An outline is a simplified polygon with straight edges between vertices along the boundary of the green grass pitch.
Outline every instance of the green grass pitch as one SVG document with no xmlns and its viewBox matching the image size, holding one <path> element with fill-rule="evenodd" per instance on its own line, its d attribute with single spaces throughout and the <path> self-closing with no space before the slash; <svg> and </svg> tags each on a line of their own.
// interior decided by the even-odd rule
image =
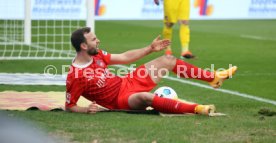
<svg viewBox="0 0 276 143">
<path fill-rule="evenodd" d="M 62 138 L 67 138 L 73 142 L 91 142 L 95 140 L 102 142 L 176 142 L 215 143 L 226 142 L 275 142 L 276 130 L 276 116 L 271 117 L 259 115 L 258 111 L 263 108 L 267 108 L 274 111 L 276 110 L 276 106 L 269 104 L 237 96 L 164 79 L 159 86 L 169 86 L 175 89 L 179 97 L 192 101 L 204 104 L 215 104 L 218 111 L 228 114 L 228 116 L 214 118 L 203 116 L 171 117 L 173 118 L 151 115 L 140 115 L 121 113 L 98 113 L 94 115 L 60 112 L 52 112 L 30 111 L 25 112 L 13 111 L 0 111 L 6 113 L 11 116 L 33 121 L 36 125 L 50 134 L 57 134 Z M 239 67 L 237 74 L 231 79 L 225 82 L 222 88 L 276 101 L 276 20 L 238 20 L 236 21 L 190 21 L 191 33 L 191 39 L 190 48 L 198 58 L 197 60 L 189 60 L 189 62 L 203 68 L 210 67 L 213 63 L 216 68 L 227 68 L 229 63 Z M 111 53 L 117 53 L 136 48 L 140 48 L 148 45 L 162 30 L 162 21 L 96 21 L 96 32 L 97 36 L 101 41 L 101 48 Z M 70 64 L 71 60 L 2 60 L 0 63 L 1 67 L 0 72 L 19 73 L 23 72 L 34 73 L 43 73 L 44 67 L 48 65 L 56 65 L 61 73 L 61 65 Z M 0 91 L 10 90 L 25 91 L 65 91 L 65 86 L 22 86 L 0 85 Z M 172 45 L 175 56 L 179 57 L 180 49 L 178 25 L 174 29 Z M 163 52 L 159 52 L 148 56 L 143 59 L 136 62 L 138 65 L 142 64 L 163 54 Z M 190 80 L 196 82 L 202 82 L 194 80 Z"/>
</svg>

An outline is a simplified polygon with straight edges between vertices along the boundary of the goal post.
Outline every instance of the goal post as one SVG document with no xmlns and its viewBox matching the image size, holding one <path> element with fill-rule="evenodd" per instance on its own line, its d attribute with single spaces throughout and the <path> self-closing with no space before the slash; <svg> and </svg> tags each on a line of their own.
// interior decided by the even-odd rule
<svg viewBox="0 0 276 143">
<path fill-rule="evenodd" d="M 0 60 L 32 59 L 40 60 L 41 59 L 72 59 L 76 53 L 71 46 L 70 39 L 71 34 L 75 29 L 86 26 L 90 27 L 93 32 L 95 31 L 95 0 L 51 0 L 53 1 L 45 0 L 0 0 L 1 5 L 0 10 Z"/>
<path fill-rule="evenodd" d="M 24 9 L 24 44 L 29 45 L 31 44 L 31 0 L 25 0 Z"/>
<path fill-rule="evenodd" d="M 86 22 L 86 26 L 91 28 L 92 32 L 95 32 L 95 0 L 86 0 L 87 11 Z"/>
</svg>

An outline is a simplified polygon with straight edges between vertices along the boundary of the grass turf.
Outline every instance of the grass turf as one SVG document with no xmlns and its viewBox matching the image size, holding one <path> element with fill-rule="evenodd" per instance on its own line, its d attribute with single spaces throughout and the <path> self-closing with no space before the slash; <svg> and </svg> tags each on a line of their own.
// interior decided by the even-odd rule
<svg viewBox="0 0 276 143">
<path fill-rule="evenodd" d="M 276 123 L 275 116 L 271 117 L 264 117 L 258 114 L 259 109 L 266 108 L 276 111 L 276 107 L 272 105 L 219 92 L 212 90 L 204 89 L 164 79 L 159 86 L 168 85 L 174 88 L 181 98 L 205 104 L 215 104 L 219 112 L 223 112 L 229 115 L 227 117 L 211 118 L 203 116 L 194 116 L 167 118 L 154 115 L 137 115 L 121 113 L 101 113 L 94 115 L 79 114 L 73 113 L 29 111 L 27 112 L 9 111 L 4 113 L 33 121 L 40 127 L 51 133 L 57 133 L 61 136 L 70 136 L 70 140 L 82 142 L 90 142 L 96 139 L 102 142 L 153 142 L 151 141 L 163 142 L 273 142 L 276 134 Z M 243 21 L 191 21 L 191 50 L 198 56 L 197 60 L 188 61 L 200 67 L 210 67 L 211 63 L 217 68 L 227 68 L 229 64 L 237 65 L 239 68 L 237 75 L 232 79 L 225 82 L 223 88 L 253 95 L 259 97 L 275 100 L 276 70 L 275 62 L 276 56 L 276 37 L 275 20 L 245 20 Z M 101 41 L 101 48 L 112 53 L 119 53 L 131 49 L 143 47 L 149 44 L 157 35 L 161 33 L 162 25 L 162 21 L 96 21 L 96 28 L 97 36 Z M 0 61 L 1 67 L 0 72 L 17 73 L 15 72 L 43 73 L 45 65 L 55 65 L 61 74 L 61 65 L 71 63 L 67 60 L 4 60 Z M 65 87 L 61 86 L 22 86 L 0 85 L 0 91 L 8 90 L 29 91 L 63 91 Z M 177 25 L 174 29 L 173 49 L 176 56 L 178 57 L 180 52 L 180 45 L 178 37 L 178 28 Z M 138 65 L 144 63 L 162 54 L 162 52 L 150 55 L 136 62 Z"/>
</svg>

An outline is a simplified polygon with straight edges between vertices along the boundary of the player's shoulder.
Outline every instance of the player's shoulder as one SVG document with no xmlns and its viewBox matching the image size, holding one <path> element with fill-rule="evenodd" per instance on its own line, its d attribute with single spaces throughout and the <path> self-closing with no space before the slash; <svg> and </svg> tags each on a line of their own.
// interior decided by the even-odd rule
<svg viewBox="0 0 276 143">
<path fill-rule="evenodd" d="M 90 64 L 82 67 L 78 67 L 78 65 L 74 64 L 72 64 L 69 68 L 69 70 L 67 74 L 67 80 L 75 80 L 83 77 L 83 70 L 85 70 L 85 69 L 90 67 Z"/>
<path fill-rule="evenodd" d="M 103 50 L 99 50 L 99 55 L 107 56 L 109 53 L 107 51 Z"/>
<path fill-rule="evenodd" d="M 110 61 L 111 56 L 112 55 L 104 50 L 99 50 L 97 55 L 93 57 L 96 61 L 101 60 L 103 60 L 105 63 L 106 64 L 108 65 Z"/>
<path fill-rule="evenodd" d="M 95 58 L 98 59 L 96 58 L 101 59 L 107 59 L 105 58 L 110 57 L 111 54 L 104 50 L 99 50 L 97 55 L 93 56 L 91 57 L 93 58 Z"/>
</svg>

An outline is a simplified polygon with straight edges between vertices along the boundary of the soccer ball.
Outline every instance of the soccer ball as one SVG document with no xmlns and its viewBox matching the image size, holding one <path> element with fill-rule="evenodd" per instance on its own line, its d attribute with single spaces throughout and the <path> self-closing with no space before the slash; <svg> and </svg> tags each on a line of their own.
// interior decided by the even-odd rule
<svg viewBox="0 0 276 143">
<path fill-rule="evenodd" d="M 174 99 L 178 99 L 177 93 L 170 87 L 165 86 L 158 88 L 154 93 L 154 95 L 165 98 Z"/>
</svg>

